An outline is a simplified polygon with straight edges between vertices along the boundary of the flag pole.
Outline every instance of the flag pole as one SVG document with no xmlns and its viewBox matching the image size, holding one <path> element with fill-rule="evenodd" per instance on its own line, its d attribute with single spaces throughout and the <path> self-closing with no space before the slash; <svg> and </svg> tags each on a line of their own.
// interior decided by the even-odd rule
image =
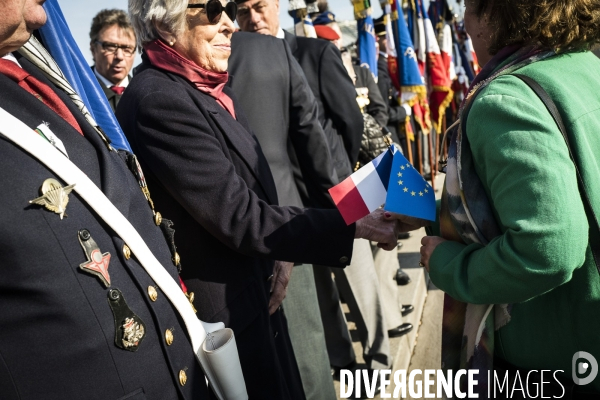
<svg viewBox="0 0 600 400">
<path fill-rule="evenodd" d="M 434 191 L 436 190 L 435 184 L 436 168 L 437 164 L 435 161 L 434 156 L 435 152 L 433 150 L 433 132 L 430 132 L 429 137 L 429 151 L 430 167 L 431 185 Z M 437 130 L 435 134 L 437 135 Z"/>
</svg>

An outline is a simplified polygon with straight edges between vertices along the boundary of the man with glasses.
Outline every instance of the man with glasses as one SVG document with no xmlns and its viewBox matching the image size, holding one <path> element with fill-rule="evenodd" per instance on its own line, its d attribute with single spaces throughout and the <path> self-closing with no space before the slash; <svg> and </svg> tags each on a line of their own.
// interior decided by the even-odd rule
<svg viewBox="0 0 600 400">
<path fill-rule="evenodd" d="M 122 95 L 130 80 L 129 74 L 133 65 L 136 47 L 136 37 L 128 17 L 125 11 L 116 9 L 101 10 L 93 19 L 90 34 L 90 47 L 94 62 L 93 70 L 114 112 Z"/>
</svg>

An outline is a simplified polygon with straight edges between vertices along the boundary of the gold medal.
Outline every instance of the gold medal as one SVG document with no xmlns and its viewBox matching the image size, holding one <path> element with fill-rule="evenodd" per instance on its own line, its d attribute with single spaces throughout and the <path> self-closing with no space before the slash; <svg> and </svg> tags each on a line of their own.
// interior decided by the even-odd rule
<svg viewBox="0 0 600 400">
<path fill-rule="evenodd" d="M 48 210 L 58 214 L 62 220 L 63 219 L 69 199 L 68 196 L 74 188 L 75 184 L 64 187 L 55 179 L 49 178 L 44 181 L 40 190 L 43 195 L 28 202 L 30 203 L 43 206 Z"/>
</svg>

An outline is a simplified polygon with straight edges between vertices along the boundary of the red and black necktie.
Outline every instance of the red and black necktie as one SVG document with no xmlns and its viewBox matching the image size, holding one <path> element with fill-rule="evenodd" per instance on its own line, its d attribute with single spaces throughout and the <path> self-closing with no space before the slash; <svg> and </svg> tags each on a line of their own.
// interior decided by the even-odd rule
<svg viewBox="0 0 600 400">
<path fill-rule="evenodd" d="M 49 86 L 40 81 L 13 62 L 5 59 L 0 59 L 0 73 L 5 75 L 17 83 L 21 87 L 41 101 L 67 122 L 82 135 L 82 131 L 74 116 L 65 104 Z"/>
<path fill-rule="evenodd" d="M 122 95 L 126 88 L 125 87 L 117 86 L 111 86 L 110 89 L 118 95 Z"/>
</svg>

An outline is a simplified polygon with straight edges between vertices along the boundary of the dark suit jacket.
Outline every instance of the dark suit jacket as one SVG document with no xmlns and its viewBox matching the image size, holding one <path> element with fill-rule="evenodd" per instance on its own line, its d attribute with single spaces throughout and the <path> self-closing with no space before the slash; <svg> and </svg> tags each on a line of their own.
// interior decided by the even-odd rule
<svg viewBox="0 0 600 400">
<path fill-rule="evenodd" d="M 130 143 L 144 167 L 154 202 L 175 223 L 185 282 L 196 295 L 195 304 L 200 318 L 209 321 L 222 321 L 235 332 L 243 369 L 251 398 L 288 398 L 277 390 L 278 377 L 264 374 L 265 369 L 277 367 L 270 364 L 270 357 L 275 351 L 274 344 L 261 346 L 262 339 L 274 336 L 268 324 L 256 329 L 267 309 L 269 293 L 268 277 L 272 274 L 273 259 L 340 266 L 348 264 L 352 248 L 353 226 L 347 227 L 337 210 L 307 210 L 291 207 L 277 207 L 277 194 L 269 167 L 257 140 L 251 133 L 246 119 L 230 88 L 225 86 L 224 92 L 234 100 L 237 121 L 211 97 L 199 91 L 182 77 L 156 69 L 145 60 L 145 69 L 138 73 L 126 91 L 117 110 L 117 116 Z M 263 360 L 252 355 L 256 352 L 264 354 Z M 256 332 L 249 338 L 244 331 Z"/>
<path fill-rule="evenodd" d="M 103 83 L 98 77 L 94 75 L 104 92 L 107 98 L 113 112 L 115 112 L 122 95 L 118 95 Z M 94 68 L 96 67 L 92 66 L 92 70 L 96 69 Z M 131 81 L 131 76 L 129 78 Z"/>
<path fill-rule="evenodd" d="M 332 162 L 327 140 L 318 119 L 318 110 L 316 101 L 301 69 L 285 41 L 269 36 L 243 32 L 238 32 L 233 35 L 232 44 L 232 54 L 229 60 L 230 84 L 241 106 L 269 164 L 275 182 L 280 205 L 307 206 L 330 208 L 334 205 L 327 190 L 339 182 Z M 304 185 L 299 190 L 296 183 Z"/>
<path fill-rule="evenodd" d="M 299 37 L 284 31 L 286 40 L 291 49 L 294 56 L 302 68 L 315 97 L 319 108 L 319 120 L 330 143 L 330 148 L 338 176 L 341 180 L 350 175 L 358 157 L 363 129 L 363 119 L 357 102 L 354 86 L 343 64 L 338 50 L 333 44 L 325 40 Z M 344 154 L 342 150 L 346 150 L 346 158 Z"/>
<path fill-rule="evenodd" d="M 124 242 L 81 200 L 75 191 L 70 194 L 65 216 L 62 221 L 57 214 L 27 202 L 39 196 L 40 185 L 48 178 L 60 179 L 38 161 L 0 135 L 0 200 L 3 216 L 0 232 L 0 394 L 2 400 L 49 399 L 187 399 L 208 398 L 204 377 L 196 361 L 183 324 L 165 295 L 158 288 L 158 298 L 154 302 L 149 299 L 148 287 L 157 285 L 136 261 L 135 255 L 126 260 L 123 251 Z M 136 181 L 117 151 L 108 151 L 103 141 L 65 94 L 54 89 L 81 125 L 85 138 L 49 108 L 4 75 L 0 74 L 0 106 L 34 130 L 43 121 L 62 140 L 71 160 L 98 186 L 134 226 L 174 279 L 179 279 L 161 230 L 154 223 L 151 211 Z M 146 327 L 145 337 L 135 353 L 115 346 L 115 321 L 107 299 L 108 291 L 96 277 L 80 270 L 79 265 L 88 260 L 78 240 L 78 231 L 87 228 L 102 251 L 111 255 L 108 271 L 114 288 L 120 289 L 130 309 L 142 319 Z M 22 58 L 20 64 L 40 80 L 55 88 L 38 70 Z M 174 330 L 174 342 L 167 347 L 164 337 L 166 328 Z M 185 386 L 179 385 L 179 372 L 186 369 L 187 381 Z"/>
<path fill-rule="evenodd" d="M 399 143 L 398 126 L 399 123 L 404 123 L 406 119 L 406 111 L 399 105 L 397 96 L 393 93 L 395 92 L 389 73 L 387 59 L 380 55 L 378 62 L 378 78 L 377 85 L 384 100 L 388 108 L 388 128 L 392 134 L 394 142 Z"/>
</svg>

